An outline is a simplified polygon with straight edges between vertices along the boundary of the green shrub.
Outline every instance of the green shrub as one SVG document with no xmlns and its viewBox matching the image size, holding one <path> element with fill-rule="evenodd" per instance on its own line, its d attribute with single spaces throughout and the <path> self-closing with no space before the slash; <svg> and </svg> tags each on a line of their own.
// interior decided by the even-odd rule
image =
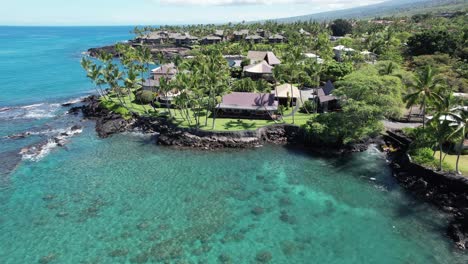
<svg viewBox="0 0 468 264">
<path fill-rule="evenodd" d="M 151 91 L 141 91 L 136 94 L 136 102 L 142 104 L 149 104 L 154 101 L 156 97 L 154 93 Z"/>
<path fill-rule="evenodd" d="M 311 113 L 315 111 L 315 104 L 312 102 L 308 100 L 306 101 L 305 101 L 300 110 L 302 111 L 300 112 L 307 113 Z"/>
<path fill-rule="evenodd" d="M 420 148 L 418 149 L 412 150 L 410 154 L 412 157 L 413 161 L 419 164 L 429 164 L 436 160 L 435 159 L 433 156 L 433 150 L 429 148 Z"/>
<path fill-rule="evenodd" d="M 412 150 L 410 153 L 411 156 L 413 161 L 414 162 L 418 164 L 426 166 L 434 169 L 439 168 L 439 159 L 438 155 L 437 158 L 433 156 L 434 152 L 431 148 L 421 148 Z M 445 171 L 453 171 L 453 169 L 450 165 L 443 161 L 442 164 L 442 169 Z"/>
</svg>

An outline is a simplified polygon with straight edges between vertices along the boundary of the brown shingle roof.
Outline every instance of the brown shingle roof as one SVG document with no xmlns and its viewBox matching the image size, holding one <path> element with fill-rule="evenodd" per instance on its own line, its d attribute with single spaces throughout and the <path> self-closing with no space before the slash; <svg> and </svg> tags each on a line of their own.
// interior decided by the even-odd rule
<svg viewBox="0 0 468 264">
<path fill-rule="evenodd" d="M 256 110 L 254 109 L 264 110 L 265 108 L 270 111 L 277 110 L 278 103 L 275 99 L 275 94 L 259 93 L 234 92 L 223 96 L 222 101 L 218 106 L 219 109 L 235 109 Z"/>
</svg>

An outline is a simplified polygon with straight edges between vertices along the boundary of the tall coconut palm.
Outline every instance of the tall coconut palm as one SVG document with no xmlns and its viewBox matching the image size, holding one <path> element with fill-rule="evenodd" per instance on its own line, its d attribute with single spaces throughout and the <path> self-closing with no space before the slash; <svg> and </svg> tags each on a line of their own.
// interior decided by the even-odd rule
<svg viewBox="0 0 468 264">
<path fill-rule="evenodd" d="M 443 145 L 450 137 L 452 133 L 452 129 L 450 125 L 452 120 L 451 116 L 452 110 L 453 95 L 451 93 L 446 96 L 442 97 L 441 100 L 437 100 L 434 108 L 435 114 L 431 120 L 433 124 L 432 128 L 434 129 L 434 134 L 437 140 L 437 144 L 439 149 L 439 170 L 442 170 L 443 152 Z"/>
<path fill-rule="evenodd" d="M 458 136 L 460 139 L 459 144 L 457 147 L 457 151 L 456 170 L 457 174 L 461 174 L 459 167 L 460 156 L 461 156 L 463 149 L 465 140 L 467 136 L 468 132 L 468 107 L 462 107 L 461 106 L 451 109 L 450 116 L 452 119 L 451 126 L 455 128 L 454 132 L 448 137 Z"/>
<path fill-rule="evenodd" d="M 435 73 L 431 66 L 427 66 L 423 71 L 419 72 L 417 77 L 413 86 L 414 92 L 407 94 L 404 98 L 404 100 L 408 109 L 415 105 L 420 104 L 422 111 L 423 118 L 422 122 L 423 124 L 423 128 L 425 127 L 426 115 L 426 108 L 429 103 L 434 103 L 438 101 L 442 101 L 441 97 L 438 93 L 441 87 L 441 83 L 440 80 L 436 79 Z"/>
<path fill-rule="evenodd" d="M 164 94 L 166 100 L 165 104 L 168 112 L 171 117 L 172 117 L 172 114 L 170 110 L 170 104 L 168 98 L 169 93 L 172 89 L 172 87 L 169 81 L 165 76 L 161 77 L 159 81 L 160 85 L 159 91 Z"/>
</svg>

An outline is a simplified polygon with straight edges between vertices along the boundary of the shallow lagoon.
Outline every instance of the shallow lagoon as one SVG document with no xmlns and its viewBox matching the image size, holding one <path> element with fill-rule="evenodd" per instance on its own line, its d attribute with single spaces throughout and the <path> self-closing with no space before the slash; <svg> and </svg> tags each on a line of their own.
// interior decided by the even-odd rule
<svg viewBox="0 0 468 264">
<path fill-rule="evenodd" d="M 278 146 L 268 146 L 252 150 L 203 152 L 173 149 L 155 146 L 152 138 L 136 135 L 121 135 L 103 140 L 96 138 L 92 127 L 87 127 L 82 135 L 76 137 L 63 149 L 56 149 L 43 159 L 37 162 L 25 161 L 15 172 L 1 180 L 0 195 L 0 259 L 2 263 L 146 263 L 154 262 L 181 263 L 254 263 L 268 260 L 272 263 L 466 263 L 468 258 L 457 250 L 443 235 L 447 219 L 436 210 L 407 196 L 394 181 L 388 169 L 383 155 L 375 149 L 343 158 L 323 158 L 301 151 Z"/>
</svg>

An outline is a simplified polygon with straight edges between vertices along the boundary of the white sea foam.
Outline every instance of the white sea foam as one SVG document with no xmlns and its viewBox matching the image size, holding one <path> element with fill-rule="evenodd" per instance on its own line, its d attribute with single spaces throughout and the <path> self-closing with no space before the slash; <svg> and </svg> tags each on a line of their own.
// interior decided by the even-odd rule
<svg viewBox="0 0 468 264">
<path fill-rule="evenodd" d="M 58 103 L 38 103 L 40 104 L 35 104 L 23 106 L 15 107 L 5 107 L 0 110 L 0 120 L 31 119 L 37 119 L 50 118 L 54 117 L 58 114 L 59 110 L 62 106 Z"/>
<path fill-rule="evenodd" d="M 38 161 L 42 159 L 48 155 L 53 149 L 60 146 L 64 146 L 68 142 L 70 138 L 77 134 L 82 133 L 82 128 L 74 129 L 70 128 L 64 129 L 52 130 L 48 131 L 49 133 L 53 131 L 56 132 L 56 136 L 48 139 L 46 142 L 22 149 L 19 154 L 22 155 L 22 160 Z M 36 132 L 39 133 L 41 132 Z"/>
</svg>

